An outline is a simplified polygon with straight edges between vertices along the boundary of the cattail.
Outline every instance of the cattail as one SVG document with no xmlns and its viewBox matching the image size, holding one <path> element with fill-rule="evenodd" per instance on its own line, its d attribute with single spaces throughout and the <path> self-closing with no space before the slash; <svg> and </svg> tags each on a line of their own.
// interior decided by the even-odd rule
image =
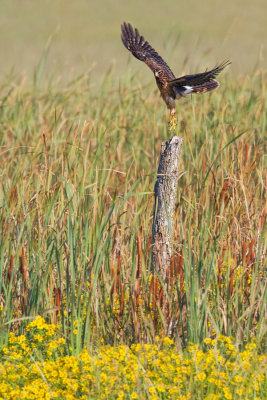
<svg viewBox="0 0 267 400">
<path fill-rule="evenodd" d="M 207 156 L 203 155 L 202 170 L 202 174 L 204 175 L 206 171 L 206 157 Z"/>
<path fill-rule="evenodd" d="M 261 214 L 261 228 L 262 230 L 265 221 L 266 213 L 266 208 L 264 207 Z"/>
<path fill-rule="evenodd" d="M 219 199 L 219 203 L 218 212 L 221 210 L 222 202 L 224 202 L 224 207 L 226 207 L 229 202 L 230 198 L 230 188 L 232 187 L 232 183 L 228 180 L 226 180 L 221 191 Z"/>
<path fill-rule="evenodd" d="M 151 274 L 149 278 L 150 285 L 149 288 L 148 303 L 150 308 L 151 301 L 153 301 L 154 281 L 154 275 Z"/>
<path fill-rule="evenodd" d="M 158 292 L 158 278 L 155 276 L 153 276 L 153 311 L 157 310 L 156 309 L 157 296 Z"/>
<path fill-rule="evenodd" d="M 137 266 L 136 277 L 137 279 L 140 278 L 141 274 L 141 270 L 142 252 L 142 230 L 141 228 L 137 236 Z"/>
<path fill-rule="evenodd" d="M 249 247 L 246 253 L 245 265 L 246 265 L 245 284 L 245 292 L 249 297 L 249 289 L 250 279 L 252 271 L 252 265 L 254 261 L 255 257 L 255 253 L 253 250 L 255 243 L 255 239 L 253 238 L 250 243 L 249 246 Z"/>
<path fill-rule="evenodd" d="M 117 268 L 116 283 L 116 293 L 120 292 L 119 291 L 121 278 L 120 274 L 121 266 L 121 261 L 122 257 L 120 252 L 119 251 L 118 262 Z"/>
<path fill-rule="evenodd" d="M 248 267 L 252 265 L 254 258 L 255 260 L 255 252 L 253 250 L 255 243 L 255 239 L 253 238 L 250 243 L 247 256 L 246 263 L 246 264 Z"/>
<path fill-rule="evenodd" d="M 14 254 L 11 254 L 10 263 L 8 271 L 8 274 L 7 279 L 8 283 L 10 283 L 12 275 L 13 268 L 14 262 Z"/>
<path fill-rule="evenodd" d="M 45 167 L 47 171 L 48 169 L 48 155 L 47 146 L 46 135 L 43 131 L 42 137 L 43 136 L 44 147 L 45 163 Z"/>
<path fill-rule="evenodd" d="M 111 260 L 111 280 L 112 284 L 111 289 L 111 294 L 114 295 L 115 281 L 115 272 L 113 263 Z"/>
<path fill-rule="evenodd" d="M 120 303 L 120 316 L 123 316 L 124 308 L 124 285 L 125 284 L 121 283 L 121 289 L 120 287 L 121 292 Z"/>
<path fill-rule="evenodd" d="M 136 311 L 135 308 L 135 306 L 134 301 L 131 301 L 131 307 L 133 322 L 135 333 L 135 334 L 138 338 L 139 332 L 139 324 Z"/>
<path fill-rule="evenodd" d="M 142 251 L 142 229 L 140 229 L 140 230 L 137 237 L 137 265 L 136 276 L 135 289 L 135 293 L 136 307 L 138 308 L 140 304 L 140 281 L 141 271 Z"/>
<path fill-rule="evenodd" d="M 164 293 L 164 291 L 162 287 L 161 287 L 159 292 L 158 301 L 159 304 L 161 308 L 163 308 L 164 302 L 164 296 L 165 298 Z"/>
<path fill-rule="evenodd" d="M 146 253 L 145 261 L 146 266 L 148 264 L 151 251 L 152 237 L 152 235 L 150 235 L 146 246 L 146 250 L 145 255 Z"/>
<path fill-rule="evenodd" d="M 135 295 L 136 305 L 136 307 L 137 309 L 140 305 L 140 280 L 139 278 L 136 282 Z"/>
<path fill-rule="evenodd" d="M 242 243 L 242 262 L 244 262 L 246 257 L 247 246 L 247 242 L 243 242 L 245 243 Z"/>
<path fill-rule="evenodd" d="M 10 192 L 8 198 L 8 200 L 10 204 L 10 206 L 16 206 L 18 202 L 18 193 L 17 186 L 15 186 Z"/>
<path fill-rule="evenodd" d="M 119 252 L 118 256 L 117 269 L 114 265 L 112 261 L 111 272 L 111 281 L 113 282 L 111 288 L 111 292 L 114 297 L 115 295 L 115 294 L 119 292 L 120 284 L 120 277 L 121 259 L 121 253 Z"/>
<path fill-rule="evenodd" d="M 171 259 L 170 263 L 169 276 L 169 286 L 171 287 L 173 286 L 174 278 L 174 267 L 175 263 L 174 256 L 172 256 Z"/>
<path fill-rule="evenodd" d="M 25 253 L 24 246 L 22 246 L 19 259 L 20 261 L 20 270 L 22 277 L 23 287 L 23 291 L 21 299 L 22 303 L 22 311 L 24 314 L 26 299 L 25 301 L 26 295 L 26 290 L 27 274 L 25 266 Z"/>
<path fill-rule="evenodd" d="M 229 285 L 229 293 L 231 297 L 233 292 L 234 274 L 235 268 L 235 267 L 231 266 L 230 272 Z"/>
<path fill-rule="evenodd" d="M 22 246 L 19 259 L 20 259 L 20 271 L 22 276 L 23 286 L 24 291 L 26 290 L 27 274 L 25 266 L 25 253 L 24 246 Z"/>
<path fill-rule="evenodd" d="M 244 148 L 244 164 L 246 165 L 248 163 L 249 155 L 249 146 L 247 142 L 246 141 Z"/>
<path fill-rule="evenodd" d="M 177 276 L 179 279 L 180 285 L 182 286 L 184 282 L 184 260 L 182 252 L 182 250 L 179 250 L 178 252 L 176 265 L 175 268 Z"/>
<path fill-rule="evenodd" d="M 53 289 L 54 303 L 54 304 L 56 308 L 56 315 L 58 315 L 60 311 L 61 297 L 61 292 L 60 288 L 56 287 Z"/>
<path fill-rule="evenodd" d="M 222 265 L 223 259 L 219 259 L 218 262 L 218 269 L 217 280 L 219 288 L 220 288 L 221 282 L 221 275 Z"/>
<path fill-rule="evenodd" d="M 218 274 L 217 279 L 219 287 L 219 290 L 221 285 L 221 280 L 222 264 L 225 256 L 226 246 L 225 244 L 223 247 L 222 254 L 222 258 L 218 260 Z"/>
</svg>

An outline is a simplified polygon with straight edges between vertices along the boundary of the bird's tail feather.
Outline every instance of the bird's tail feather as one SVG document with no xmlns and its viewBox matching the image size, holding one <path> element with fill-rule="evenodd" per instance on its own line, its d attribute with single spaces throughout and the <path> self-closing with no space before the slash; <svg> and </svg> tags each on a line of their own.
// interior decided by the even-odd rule
<svg viewBox="0 0 267 400">
<path fill-rule="evenodd" d="M 192 85 L 174 86 L 174 90 L 176 94 L 177 98 L 185 96 L 189 94 L 198 93 L 202 94 L 203 93 L 211 91 L 215 89 L 220 85 L 218 81 L 214 79 L 204 83 Z"/>
<path fill-rule="evenodd" d="M 211 91 L 215 89 L 220 85 L 218 81 L 214 80 L 211 80 L 209 81 L 199 85 L 196 85 L 192 86 L 192 90 L 191 93 L 203 93 Z"/>
</svg>

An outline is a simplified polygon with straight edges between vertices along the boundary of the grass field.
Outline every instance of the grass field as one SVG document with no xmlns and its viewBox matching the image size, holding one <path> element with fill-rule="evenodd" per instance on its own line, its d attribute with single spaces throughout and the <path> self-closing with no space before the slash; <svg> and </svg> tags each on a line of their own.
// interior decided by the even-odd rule
<svg viewBox="0 0 267 400">
<path fill-rule="evenodd" d="M 138 75 L 125 74 L 117 88 L 111 72 L 106 75 L 97 93 L 91 90 L 90 75 L 84 75 L 62 88 L 50 81 L 40 90 L 38 84 L 41 77 L 41 64 L 30 91 L 20 77 L 12 76 L 2 84 L 1 117 L 1 277 L 1 344 L 7 347 L 9 332 L 23 335 L 27 326 L 36 315 L 41 315 L 49 322 L 58 324 L 67 354 L 78 356 L 85 347 L 90 352 L 102 345 L 131 345 L 139 343 L 155 343 L 156 339 L 170 336 L 180 351 L 191 342 L 201 345 L 206 338 L 214 339 L 218 335 L 232 336 L 236 347 L 241 349 L 253 339 L 260 353 L 265 332 L 265 307 L 266 295 L 264 272 L 266 245 L 264 241 L 265 213 L 264 137 L 266 130 L 266 81 L 263 73 L 233 82 L 223 76 L 221 89 L 212 94 L 181 101 L 178 107 L 179 125 L 176 132 L 184 136 L 173 244 L 174 256 L 170 273 L 170 291 L 165 293 L 159 277 L 150 277 L 149 266 L 153 204 L 153 191 L 161 141 L 169 137 L 167 112 L 155 89 L 142 88 Z M 174 327 L 170 333 L 170 320 Z"/>
<path fill-rule="evenodd" d="M 173 135 L 168 130 L 168 113 L 153 82 L 145 83 L 142 63 L 129 65 L 119 76 L 115 67 L 110 67 L 96 83 L 94 73 L 86 72 L 64 83 L 56 73 L 48 73 L 50 53 L 45 51 L 31 75 L 8 71 L 0 80 L 0 150 L 1 154 L 0 219 L 0 399 L 187 399 L 263 399 L 266 394 L 266 380 L 264 375 L 266 328 L 266 192 L 266 163 L 264 149 L 267 123 L 266 112 L 267 100 L 266 73 L 259 67 L 254 73 L 233 78 L 227 69 L 220 77 L 221 87 L 213 93 L 182 99 L 177 106 L 178 125 L 175 134 L 184 137 L 179 172 L 180 176 L 174 225 L 173 254 L 167 290 L 160 277 L 150 273 L 151 239 L 155 182 L 161 143 Z"/>
</svg>

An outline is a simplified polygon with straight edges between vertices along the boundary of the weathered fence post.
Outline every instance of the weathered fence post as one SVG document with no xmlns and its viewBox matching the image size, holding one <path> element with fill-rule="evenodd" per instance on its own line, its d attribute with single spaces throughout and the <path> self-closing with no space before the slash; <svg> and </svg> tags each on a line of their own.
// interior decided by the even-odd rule
<svg viewBox="0 0 267 400">
<path fill-rule="evenodd" d="M 152 232 L 152 261 L 151 266 L 152 272 L 158 272 L 164 283 L 166 281 L 167 271 L 170 266 L 172 251 L 172 239 L 173 223 L 177 193 L 178 181 L 178 167 L 179 159 L 183 138 L 175 136 L 168 141 L 162 143 L 161 148 L 161 152 L 156 182 L 154 191 L 155 197 L 154 214 Z"/>
</svg>

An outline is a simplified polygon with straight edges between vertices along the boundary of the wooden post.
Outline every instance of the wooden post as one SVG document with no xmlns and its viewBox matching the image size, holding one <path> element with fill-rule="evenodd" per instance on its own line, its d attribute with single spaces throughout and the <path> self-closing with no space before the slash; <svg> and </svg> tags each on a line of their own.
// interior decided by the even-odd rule
<svg viewBox="0 0 267 400">
<path fill-rule="evenodd" d="M 164 282 L 166 281 L 167 271 L 170 266 L 172 251 L 172 239 L 173 223 L 177 193 L 178 181 L 178 167 L 179 159 L 183 138 L 175 136 L 168 141 L 162 143 L 160 159 L 158 170 L 157 179 L 154 190 L 155 196 L 154 214 L 152 232 L 152 262 L 151 266 L 152 272 L 158 272 Z"/>
</svg>

